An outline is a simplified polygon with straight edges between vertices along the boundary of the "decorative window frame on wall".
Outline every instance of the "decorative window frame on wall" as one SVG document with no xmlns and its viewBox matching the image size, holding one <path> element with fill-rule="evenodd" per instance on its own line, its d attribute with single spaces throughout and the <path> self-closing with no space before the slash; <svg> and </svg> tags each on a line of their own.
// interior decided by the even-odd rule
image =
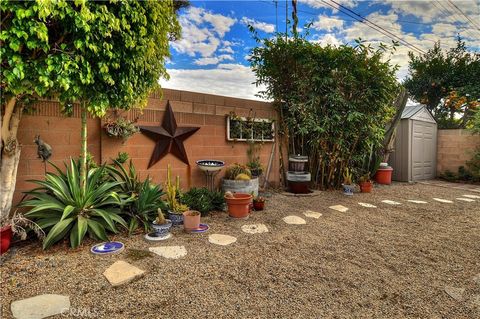
<svg viewBox="0 0 480 319">
<path fill-rule="evenodd" d="M 249 119 L 245 117 L 231 116 L 227 116 L 226 119 L 227 141 L 244 142 L 250 141 L 261 142 L 274 142 L 275 138 L 275 125 L 273 120 L 269 119 L 263 119 L 259 118 Z M 266 137 L 262 128 L 261 130 L 261 136 L 255 135 L 255 129 L 255 125 L 261 124 L 264 125 L 269 125 L 270 129 L 270 133 Z M 243 135 L 245 125 L 249 122 L 253 122 L 254 129 L 252 129 L 249 137 Z M 234 134 L 233 129 L 237 128 L 239 124 L 239 134 Z M 266 126 L 263 127 L 266 128 Z"/>
</svg>

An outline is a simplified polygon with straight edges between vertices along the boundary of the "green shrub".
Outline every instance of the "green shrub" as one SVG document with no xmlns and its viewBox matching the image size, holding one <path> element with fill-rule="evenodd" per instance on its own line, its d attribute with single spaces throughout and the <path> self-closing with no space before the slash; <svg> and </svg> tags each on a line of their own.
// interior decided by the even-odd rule
<svg viewBox="0 0 480 319">
<path fill-rule="evenodd" d="M 33 180 L 32 182 L 40 186 L 33 190 L 25 193 L 31 198 L 21 203 L 21 207 L 32 207 L 25 215 L 35 221 L 47 234 L 43 242 L 43 249 L 47 249 L 68 235 L 70 239 L 70 244 L 72 248 L 78 247 L 86 234 L 95 239 L 108 240 L 107 231 L 117 233 L 117 224 L 127 227 L 125 220 L 120 215 L 120 208 L 123 200 L 115 190 L 121 183 L 117 181 L 103 181 L 105 165 L 95 168 L 89 168 L 87 176 L 85 190 L 80 187 L 79 163 L 72 159 L 69 166 L 65 164 L 66 174 L 54 165 L 57 173 L 47 173 L 44 180 Z"/>
<path fill-rule="evenodd" d="M 181 198 L 181 202 L 188 206 L 192 210 L 196 210 L 200 212 L 203 216 L 207 215 L 210 211 L 220 211 L 224 210 L 225 201 L 223 196 L 223 192 L 210 191 L 206 188 L 192 188 L 187 192 L 183 193 Z"/>
<path fill-rule="evenodd" d="M 132 161 L 129 162 L 128 167 L 124 167 L 118 159 L 114 159 L 112 166 L 106 166 L 111 180 L 119 183 L 116 190 L 119 194 L 123 194 L 128 199 L 124 201 L 123 211 L 128 215 L 127 219 L 129 234 L 133 232 L 141 225 L 146 232 L 151 228 L 150 224 L 156 218 L 158 207 L 166 211 L 166 206 L 164 202 L 161 198 L 164 194 L 159 186 L 151 183 L 148 178 L 142 183 L 137 174 L 136 169 Z"/>
</svg>

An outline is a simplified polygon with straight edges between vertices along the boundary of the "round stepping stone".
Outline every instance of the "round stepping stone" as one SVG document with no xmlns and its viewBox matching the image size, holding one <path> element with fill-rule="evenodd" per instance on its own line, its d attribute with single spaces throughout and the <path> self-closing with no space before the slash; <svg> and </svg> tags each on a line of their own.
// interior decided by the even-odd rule
<svg viewBox="0 0 480 319">
<path fill-rule="evenodd" d="M 464 197 L 475 199 L 480 199 L 480 196 L 476 195 L 467 194 L 465 195 L 461 195 Z"/>
<path fill-rule="evenodd" d="M 158 247 L 149 247 L 149 251 L 154 253 L 162 257 L 170 259 L 177 259 L 183 257 L 187 255 L 187 251 L 185 247 L 186 246 L 162 246 Z"/>
<path fill-rule="evenodd" d="M 317 212 L 309 210 L 308 210 L 303 213 L 306 217 L 311 218 L 319 219 L 322 215 L 322 213 Z"/>
<path fill-rule="evenodd" d="M 33 297 L 11 302 L 11 308 L 12 314 L 14 318 L 31 319 L 44 318 L 60 314 L 68 313 L 70 309 L 70 300 L 68 296 L 52 294 L 44 294 Z"/>
<path fill-rule="evenodd" d="M 306 224 L 306 221 L 302 218 L 294 215 L 290 215 L 283 218 L 283 221 L 288 224 L 295 225 L 301 225 Z"/>
<path fill-rule="evenodd" d="M 460 197 L 461 198 L 455 198 L 458 200 L 466 202 L 475 202 L 475 200 L 473 199 L 468 198 L 464 198 Z"/>
<path fill-rule="evenodd" d="M 237 238 L 229 235 L 217 234 L 211 234 L 208 239 L 210 243 L 218 245 L 225 246 L 235 243 L 237 240 Z"/>
<path fill-rule="evenodd" d="M 463 299 L 463 295 L 465 291 L 465 288 L 461 288 L 449 286 L 445 286 L 445 291 L 449 296 L 458 301 L 460 301 Z"/>
<path fill-rule="evenodd" d="M 359 202 L 358 204 L 361 206 L 369 208 L 377 208 L 377 206 L 367 203 Z"/>
<path fill-rule="evenodd" d="M 439 198 L 433 198 L 434 200 L 439 202 L 446 203 L 453 203 L 453 201 Z"/>
<path fill-rule="evenodd" d="M 329 208 L 340 212 L 344 212 L 348 211 L 348 208 L 342 205 L 333 205 L 335 206 L 330 206 Z"/>
<path fill-rule="evenodd" d="M 406 201 L 418 204 L 427 204 L 428 202 L 420 200 L 408 200 Z"/>
<path fill-rule="evenodd" d="M 241 228 L 243 232 L 251 234 L 263 233 L 268 232 L 268 228 L 263 224 L 250 224 L 248 225 L 243 225 Z"/>
<path fill-rule="evenodd" d="M 127 283 L 139 277 L 143 276 L 144 271 L 124 261 L 117 261 L 104 271 L 103 275 L 105 276 L 112 286 L 119 286 Z"/>
<path fill-rule="evenodd" d="M 401 205 L 401 203 L 395 201 L 389 200 L 382 200 L 382 202 L 390 205 Z"/>
</svg>

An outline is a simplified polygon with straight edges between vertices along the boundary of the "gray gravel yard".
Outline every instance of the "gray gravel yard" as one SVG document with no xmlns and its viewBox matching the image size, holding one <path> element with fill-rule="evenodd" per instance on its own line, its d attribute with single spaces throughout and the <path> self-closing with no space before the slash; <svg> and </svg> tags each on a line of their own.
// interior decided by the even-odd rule
<svg viewBox="0 0 480 319">
<path fill-rule="evenodd" d="M 11 318 L 10 305 L 12 301 L 48 293 L 71 296 L 71 318 L 85 310 L 84 317 L 113 318 L 480 318 L 480 282 L 473 279 L 480 271 L 480 200 L 466 202 L 455 199 L 465 194 L 480 194 L 467 191 L 427 185 L 394 184 L 375 188 L 373 194 L 357 194 L 348 198 L 340 192 L 323 192 L 313 197 L 294 197 L 275 194 L 268 198 L 266 211 L 253 213 L 249 220 L 231 220 L 226 213 L 215 214 L 201 221 L 210 225 L 210 230 L 203 234 L 187 234 L 175 229 L 173 238 L 158 244 L 146 243 L 141 235 L 114 237 L 126 244 L 125 252 L 107 257 L 94 256 L 89 251 L 92 242 L 87 241 L 77 250 L 68 250 L 66 244 L 57 245 L 47 252 L 42 251 L 39 243 L 28 243 L 15 247 L 2 257 L 1 274 L 2 318 Z M 143 277 L 123 286 L 113 288 L 102 274 L 116 260 L 124 260 L 146 271 Z M 128 253 L 133 249 L 148 250 L 149 246 L 184 245 L 188 253 L 181 259 L 166 259 L 156 255 L 135 259 Z M 236 236 L 238 241 L 226 247 L 210 244 L 207 237 L 215 233 Z M 270 232 L 259 234 L 242 233 L 241 225 L 263 222 Z M 304 225 L 288 225 L 281 219 L 288 215 L 298 215 L 308 222 Z M 449 286 L 465 289 L 461 300 L 454 299 L 444 291 Z M 307 218 L 302 214 L 307 209 L 324 214 L 319 219 Z M 348 207 L 348 211 L 343 213 L 327 208 L 339 204 Z M 387 199 L 397 201 L 402 205 L 391 205 L 380 202 Z M 358 202 L 374 204 L 377 208 L 361 207 Z M 425 200 L 428 204 L 411 203 L 408 199 Z M 449 203 L 433 201 L 434 197 L 454 201 Z"/>
</svg>

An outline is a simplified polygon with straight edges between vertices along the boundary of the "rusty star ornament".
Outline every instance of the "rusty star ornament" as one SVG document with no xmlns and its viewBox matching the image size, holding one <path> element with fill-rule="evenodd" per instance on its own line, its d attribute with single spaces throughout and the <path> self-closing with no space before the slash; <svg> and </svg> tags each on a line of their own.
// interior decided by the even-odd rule
<svg viewBox="0 0 480 319">
<path fill-rule="evenodd" d="M 139 126 L 141 132 L 147 136 L 156 143 L 148 165 L 148 169 L 159 161 L 170 152 L 172 154 L 186 164 L 189 164 L 188 158 L 183 142 L 201 128 L 199 127 L 178 127 L 176 121 L 172 108 L 169 102 L 167 102 L 167 109 L 161 126 Z"/>
</svg>

